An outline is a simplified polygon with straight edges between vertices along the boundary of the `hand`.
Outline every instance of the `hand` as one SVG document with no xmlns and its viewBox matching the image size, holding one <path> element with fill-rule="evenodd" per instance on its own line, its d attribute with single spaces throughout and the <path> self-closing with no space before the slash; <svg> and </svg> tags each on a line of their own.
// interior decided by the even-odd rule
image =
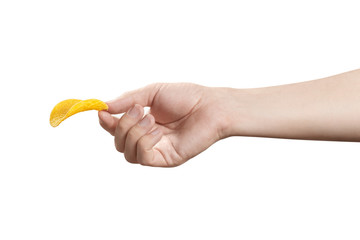
<svg viewBox="0 0 360 240">
<path fill-rule="evenodd" d="M 109 107 L 108 111 L 99 111 L 99 118 L 102 127 L 115 137 L 115 146 L 118 151 L 124 153 L 126 160 L 132 163 L 138 163 L 149 166 L 168 167 L 178 166 L 206 149 L 215 142 L 224 137 L 222 131 L 225 120 L 222 116 L 223 108 L 220 103 L 223 95 L 219 94 L 222 90 L 215 88 L 210 88 L 193 84 L 185 83 L 167 84 L 159 83 L 146 86 L 147 87 L 126 93 L 114 100 L 107 102 Z M 150 106 L 150 112 L 144 116 L 144 106 Z M 120 119 L 111 115 L 127 112 Z"/>
</svg>

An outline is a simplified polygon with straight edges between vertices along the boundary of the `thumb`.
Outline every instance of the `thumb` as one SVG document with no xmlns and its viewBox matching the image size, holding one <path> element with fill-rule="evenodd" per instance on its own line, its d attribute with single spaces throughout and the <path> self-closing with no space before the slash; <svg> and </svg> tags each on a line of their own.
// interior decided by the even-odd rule
<svg viewBox="0 0 360 240">
<path fill-rule="evenodd" d="M 113 100 L 106 102 L 108 106 L 108 110 L 107 111 L 112 114 L 117 114 L 125 112 L 129 109 L 136 104 L 138 104 L 144 107 L 147 106 L 151 106 L 154 98 L 159 90 L 162 84 L 157 83 L 155 84 L 151 84 L 139 89 L 124 93 L 119 97 Z"/>
</svg>

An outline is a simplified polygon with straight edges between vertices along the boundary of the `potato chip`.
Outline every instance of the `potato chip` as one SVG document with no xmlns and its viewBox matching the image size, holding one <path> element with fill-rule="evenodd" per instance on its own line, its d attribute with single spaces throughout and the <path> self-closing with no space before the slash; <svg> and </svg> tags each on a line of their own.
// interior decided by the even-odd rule
<svg viewBox="0 0 360 240">
<path fill-rule="evenodd" d="M 67 118 L 77 113 L 90 110 L 97 110 L 99 111 L 108 109 L 108 106 L 102 101 L 95 99 L 82 100 L 74 99 L 70 99 L 59 102 L 53 109 L 50 115 L 50 125 L 54 127 L 56 127 L 63 121 Z"/>
</svg>

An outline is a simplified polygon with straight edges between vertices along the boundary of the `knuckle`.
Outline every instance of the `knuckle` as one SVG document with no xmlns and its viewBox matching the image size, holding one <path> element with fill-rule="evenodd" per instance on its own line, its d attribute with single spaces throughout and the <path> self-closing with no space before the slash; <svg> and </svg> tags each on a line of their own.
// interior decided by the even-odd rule
<svg viewBox="0 0 360 240">
<path fill-rule="evenodd" d="M 121 144 L 115 142 L 115 147 L 118 152 L 123 152 L 124 149 L 123 148 L 121 145 Z"/>
<path fill-rule="evenodd" d="M 140 164 L 146 166 L 151 166 L 151 162 L 147 156 L 147 152 L 148 150 L 146 148 L 146 140 L 144 137 L 140 139 L 139 140 L 137 144 L 137 159 Z"/>
<path fill-rule="evenodd" d="M 135 125 L 134 127 L 130 129 L 127 135 L 127 139 L 130 139 L 130 141 L 137 138 L 139 136 L 139 132 L 137 127 Z"/>
<path fill-rule="evenodd" d="M 125 152 L 124 155 L 124 156 L 127 162 L 128 161 L 130 163 L 136 163 L 136 161 L 131 157 L 133 156 L 131 156 Z"/>
<path fill-rule="evenodd" d="M 138 150 L 137 148 L 137 150 L 142 153 L 145 151 L 146 143 L 146 139 L 147 138 L 143 137 L 139 139 L 137 145 Z"/>
<path fill-rule="evenodd" d="M 150 161 L 146 158 L 141 157 L 139 158 L 138 156 L 138 160 L 139 164 L 143 165 L 144 166 L 151 166 L 151 165 Z"/>
<path fill-rule="evenodd" d="M 154 162 L 153 159 L 152 159 L 148 157 L 147 157 L 143 159 L 142 158 L 141 165 L 148 166 L 154 166 Z"/>
<path fill-rule="evenodd" d="M 145 88 L 152 89 L 157 87 L 160 83 L 159 82 L 156 82 L 149 84 L 144 87 Z"/>
<path fill-rule="evenodd" d="M 117 129 L 119 133 L 123 133 L 124 132 L 129 128 L 121 121 L 120 120 L 117 126 Z"/>
<path fill-rule="evenodd" d="M 139 161 L 140 165 L 145 166 L 152 166 L 146 161 Z"/>
<path fill-rule="evenodd" d="M 124 153 L 124 158 L 129 162 L 131 162 L 130 159 L 129 155 L 126 153 L 126 150 Z"/>
</svg>

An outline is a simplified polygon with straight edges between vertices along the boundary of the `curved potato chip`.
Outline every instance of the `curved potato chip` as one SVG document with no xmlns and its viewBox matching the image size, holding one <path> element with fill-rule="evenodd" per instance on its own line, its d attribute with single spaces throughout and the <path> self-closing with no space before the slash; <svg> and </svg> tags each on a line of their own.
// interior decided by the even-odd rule
<svg viewBox="0 0 360 240">
<path fill-rule="evenodd" d="M 90 110 L 97 110 L 99 111 L 108 109 L 108 106 L 102 101 L 95 99 L 82 100 L 74 99 L 70 99 L 59 102 L 53 109 L 50 115 L 50 125 L 54 127 L 56 127 L 63 121 L 67 118 L 77 113 Z"/>
</svg>

